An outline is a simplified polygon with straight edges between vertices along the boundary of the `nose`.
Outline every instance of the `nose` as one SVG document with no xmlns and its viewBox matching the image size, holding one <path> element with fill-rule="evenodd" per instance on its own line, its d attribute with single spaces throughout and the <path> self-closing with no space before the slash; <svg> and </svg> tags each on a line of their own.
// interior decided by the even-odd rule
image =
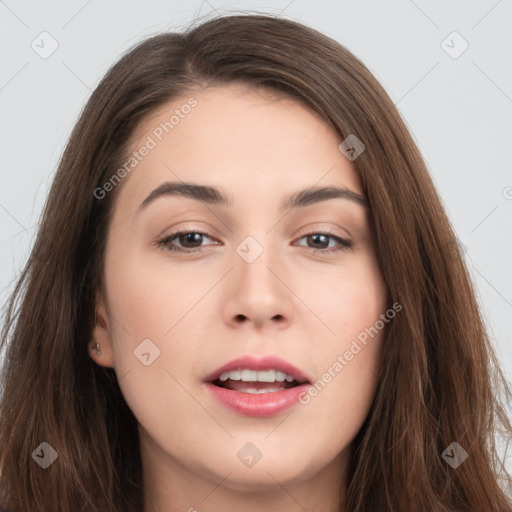
<svg viewBox="0 0 512 512">
<path fill-rule="evenodd" d="M 228 283 L 225 289 L 226 294 L 223 306 L 223 313 L 224 321 L 232 327 L 249 326 L 250 323 L 255 329 L 285 329 L 292 322 L 293 294 L 288 284 L 283 265 L 279 265 L 275 257 L 270 257 L 269 250 L 264 249 L 261 255 L 255 260 L 249 263 L 235 253 L 234 258 L 234 267 L 228 276 Z"/>
</svg>

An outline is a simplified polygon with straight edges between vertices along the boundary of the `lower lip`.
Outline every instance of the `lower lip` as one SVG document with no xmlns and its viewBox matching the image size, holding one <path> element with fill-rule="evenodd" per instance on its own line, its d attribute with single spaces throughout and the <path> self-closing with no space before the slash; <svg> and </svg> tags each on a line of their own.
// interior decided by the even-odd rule
<svg viewBox="0 0 512 512">
<path fill-rule="evenodd" d="M 272 417 L 286 410 L 294 405 L 298 402 L 299 395 L 307 390 L 310 384 L 305 384 L 279 391 L 254 394 L 222 388 L 211 383 L 206 383 L 206 387 L 212 395 L 216 401 L 234 412 L 250 417 Z"/>
</svg>

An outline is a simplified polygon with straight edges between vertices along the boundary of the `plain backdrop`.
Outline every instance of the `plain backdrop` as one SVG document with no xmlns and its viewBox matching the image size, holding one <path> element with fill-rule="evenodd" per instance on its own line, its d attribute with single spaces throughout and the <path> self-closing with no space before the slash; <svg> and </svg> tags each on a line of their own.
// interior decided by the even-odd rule
<svg viewBox="0 0 512 512">
<path fill-rule="evenodd" d="M 278 14 L 304 23 L 339 41 L 361 59 L 381 82 L 397 106 L 425 158 L 461 244 L 475 283 L 482 310 L 508 379 L 512 381 L 512 36 L 512 0 L 445 1 L 407 0 L 379 1 L 287 0 L 268 2 L 179 1 L 106 1 L 94 0 L 30 1 L 0 0 L 0 148 L 1 152 L 0 183 L 0 304 L 5 302 L 25 262 L 34 237 L 38 219 L 67 138 L 85 102 L 108 68 L 130 47 L 147 37 L 163 31 L 184 29 L 194 18 L 248 11 Z"/>
</svg>

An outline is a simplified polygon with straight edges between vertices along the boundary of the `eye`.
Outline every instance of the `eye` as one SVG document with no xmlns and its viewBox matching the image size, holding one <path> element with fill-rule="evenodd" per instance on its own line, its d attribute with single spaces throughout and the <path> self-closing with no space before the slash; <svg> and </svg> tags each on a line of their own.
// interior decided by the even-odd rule
<svg viewBox="0 0 512 512">
<path fill-rule="evenodd" d="M 170 251 L 186 253 L 197 252 L 203 247 L 202 241 L 206 238 L 212 240 L 206 233 L 195 231 L 180 231 L 171 234 L 156 242 L 158 246 Z M 309 233 L 298 240 L 306 240 L 307 247 L 313 249 L 314 252 L 329 253 L 353 247 L 352 242 L 334 234 L 326 232 Z"/>
<path fill-rule="evenodd" d="M 157 242 L 157 245 L 171 251 L 182 252 L 186 253 L 191 252 L 195 252 L 200 249 L 202 241 L 206 238 L 212 239 L 205 233 L 194 231 L 180 231 L 171 234 L 162 239 Z M 178 246 L 174 240 L 175 240 L 182 245 Z"/>
<path fill-rule="evenodd" d="M 350 248 L 352 247 L 352 242 L 336 235 L 326 232 L 319 232 L 317 233 L 311 233 L 304 236 L 299 239 L 300 240 L 306 239 L 307 247 L 314 249 L 314 252 L 333 252 Z"/>
</svg>

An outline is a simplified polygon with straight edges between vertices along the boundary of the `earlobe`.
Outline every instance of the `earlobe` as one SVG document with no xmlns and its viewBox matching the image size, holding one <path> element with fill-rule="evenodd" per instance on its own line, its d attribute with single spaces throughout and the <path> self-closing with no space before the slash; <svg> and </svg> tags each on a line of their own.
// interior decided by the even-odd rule
<svg viewBox="0 0 512 512">
<path fill-rule="evenodd" d="M 95 323 L 92 334 L 92 338 L 89 344 L 89 352 L 91 357 L 97 364 L 101 366 L 113 368 L 115 363 L 114 358 L 113 345 L 107 311 L 103 304 L 102 300 L 98 297 L 97 299 L 95 313 Z"/>
<path fill-rule="evenodd" d="M 92 349 L 96 350 L 96 353 L 98 356 L 101 355 L 101 348 L 99 343 L 95 342 L 93 342 L 92 345 Z"/>
</svg>

